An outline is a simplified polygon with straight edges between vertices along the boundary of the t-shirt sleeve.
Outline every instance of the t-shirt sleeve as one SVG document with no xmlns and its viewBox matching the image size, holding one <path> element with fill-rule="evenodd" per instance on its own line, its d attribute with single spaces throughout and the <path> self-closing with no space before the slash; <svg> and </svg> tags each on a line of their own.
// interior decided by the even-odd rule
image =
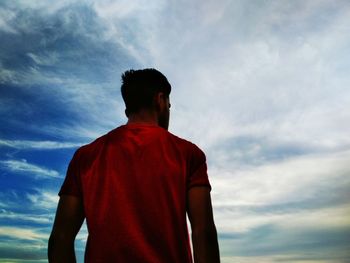
<svg viewBox="0 0 350 263">
<path fill-rule="evenodd" d="M 82 191 L 81 184 L 80 171 L 79 166 L 80 168 L 79 161 L 80 163 L 79 156 L 79 148 L 75 153 L 72 159 L 69 164 L 65 179 L 58 194 L 59 196 L 64 195 L 71 195 L 75 196 L 82 197 Z"/>
<path fill-rule="evenodd" d="M 210 188 L 211 191 L 211 186 L 209 180 L 207 172 L 207 168 L 206 157 L 203 151 L 196 146 L 194 146 L 194 147 L 191 154 L 190 163 L 190 169 L 187 188 L 190 189 L 191 187 L 198 186 L 206 186 Z"/>
</svg>

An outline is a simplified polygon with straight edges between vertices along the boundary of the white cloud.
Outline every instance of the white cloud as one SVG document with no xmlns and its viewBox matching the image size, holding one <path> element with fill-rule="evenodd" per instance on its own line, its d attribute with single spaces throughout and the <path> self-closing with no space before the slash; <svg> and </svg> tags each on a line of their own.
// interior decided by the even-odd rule
<svg viewBox="0 0 350 263">
<path fill-rule="evenodd" d="M 16 77 L 16 71 L 7 69 L 4 67 L 2 62 L 0 60 L 0 83 L 3 84 L 7 82 L 11 82 L 15 81 Z"/>
<path fill-rule="evenodd" d="M 336 207 L 313 209 L 296 209 L 293 211 L 271 211 L 267 212 L 261 211 L 247 211 L 243 209 L 225 208 L 226 209 L 214 209 L 217 228 L 220 233 L 246 233 L 262 226 L 270 225 L 277 227 L 281 230 L 292 231 L 317 230 L 337 228 L 348 228 L 350 225 L 349 215 L 350 211 L 350 205 L 341 205 Z"/>
<path fill-rule="evenodd" d="M 8 237 L 17 239 L 28 240 L 40 240 L 44 239 L 44 240 L 48 238 L 48 235 L 39 232 L 28 228 L 12 227 L 0 227 L 0 236 Z"/>
<path fill-rule="evenodd" d="M 4 203 L 5 202 L 0 202 L 0 207 L 4 208 L 8 207 L 8 204 Z"/>
<path fill-rule="evenodd" d="M 293 135 L 293 141 L 309 142 L 314 139 L 315 143 L 341 145 L 348 142 L 346 134 L 350 127 L 343 123 L 340 130 L 330 118 L 324 118 L 324 114 L 342 116 L 339 122 L 347 118 L 347 106 L 335 108 L 340 98 L 345 106 L 350 99 L 350 94 L 343 88 L 349 85 L 349 79 L 341 77 L 335 68 L 340 63 L 338 52 L 346 50 L 348 39 L 346 34 L 349 9 L 342 1 L 329 2 L 325 1 L 298 1 L 288 4 L 270 2 L 258 5 L 237 1 L 172 2 L 158 1 L 150 3 L 139 1 L 132 4 L 121 1 L 92 1 L 90 7 L 97 13 L 99 21 L 104 27 L 104 37 L 125 47 L 125 51 L 135 57 L 145 66 L 154 65 L 167 74 L 174 88 L 171 129 L 180 135 L 195 140 L 207 148 L 223 138 L 255 132 L 261 135 L 286 136 Z M 48 83 L 65 86 L 63 98 L 69 97 L 78 105 L 89 105 L 89 112 L 98 116 L 91 122 L 100 121 L 101 105 L 111 105 L 117 98 L 110 98 L 111 89 L 92 87 L 78 79 L 66 78 L 45 74 L 34 69 L 27 76 L 28 83 Z M 90 131 L 102 127 L 114 127 L 117 123 L 113 121 L 119 113 L 123 117 L 123 105 L 114 111 L 107 107 L 103 111 L 105 115 L 104 123 L 87 128 L 91 134 L 100 134 Z M 24 1 L 22 5 L 37 9 L 51 9 L 52 13 L 77 1 L 64 1 L 59 4 L 49 5 L 41 0 L 37 6 Z M 48 59 L 43 55 L 32 53 L 28 54 L 39 64 Z M 314 27 L 318 17 L 322 17 L 322 27 Z M 333 137 L 331 142 L 326 138 L 329 134 Z M 78 89 L 70 89 L 78 85 L 82 86 Z M 296 133 L 295 129 L 303 131 Z"/>
<path fill-rule="evenodd" d="M 107 30 L 103 34 L 105 38 L 116 43 L 122 47 L 126 52 L 140 63 L 145 65 L 149 63 L 149 52 L 148 45 L 146 48 L 144 41 L 147 41 L 148 37 L 153 37 L 149 34 L 150 28 L 154 27 L 158 21 L 157 20 L 158 15 L 164 8 L 166 1 L 151 1 L 140 0 L 131 2 L 125 0 L 117 1 L 106 0 L 102 1 L 94 1 L 94 9 L 99 17 L 103 22 Z"/>
<path fill-rule="evenodd" d="M 54 170 L 41 167 L 40 166 L 28 163 L 25 159 L 21 159 L 23 160 L 10 160 L 0 161 L 0 162 L 3 166 L 5 168 L 13 172 L 26 173 L 31 174 L 29 175 L 34 175 L 35 178 L 60 178 L 62 177 L 58 172 Z"/>
<path fill-rule="evenodd" d="M 29 223 L 44 224 L 48 224 L 53 222 L 53 218 L 52 214 L 48 215 L 33 214 L 19 213 L 14 212 L 3 209 L 1 209 L 0 214 L 0 219 L 10 220 L 7 222 L 17 222 L 19 221 Z"/>
<path fill-rule="evenodd" d="M 19 140 L 4 140 L 0 139 L 0 147 L 5 146 L 14 148 L 19 149 L 41 149 L 39 150 L 46 149 L 57 149 L 72 148 L 76 147 L 81 146 L 81 144 L 75 143 L 66 142 L 46 141 L 39 141 Z"/>
<path fill-rule="evenodd" d="M 11 23 L 9 23 L 15 16 L 15 12 L 14 12 L 10 10 L 6 10 L 0 9 L 0 30 L 5 32 L 10 33 L 16 34 L 17 32 L 11 25 Z"/>
<path fill-rule="evenodd" d="M 213 187 L 212 196 L 218 230 L 222 232 L 245 233 L 259 226 L 272 224 L 281 228 L 289 227 L 293 230 L 349 226 L 349 207 L 343 187 L 349 186 L 347 163 L 350 159 L 349 118 L 350 93 L 348 89 L 350 82 L 347 70 L 349 66 L 349 23 L 350 7 L 346 1 L 250 1 L 159 1 L 151 2 L 139 1 L 131 3 L 124 1 L 92 1 L 88 3 L 96 13 L 105 30 L 101 35 L 104 40 L 113 42 L 134 58 L 141 66 L 158 68 L 168 77 L 173 87 L 170 131 L 195 142 L 207 152 L 209 159 L 209 173 Z M 88 109 L 92 121 L 80 127 L 62 126 L 40 127 L 54 134 L 68 134 L 91 139 L 101 135 L 123 119 L 124 106 L 117 103 L 109 83 L 92 84 L 84 80 L 41 72 L 34 68 L 24 74 L 1 68 L 0 77 L 13 83 L 17 80 L 27 85 L 35 83 L 61 86 L 62 105 L 81 105 L 75 113 L 84 117 Z M 22 161 L 11 160 L 1 162 L 7 169 L 32 173 L 45 177 L 59 177 L 57 172 Z M 2 140 L 0 144 L 18 148 L 48 149 L 65 148 L 75 144 L 54 142 L 8 141 Z M 304 262 L 283 255 L 254 258 L 236 257 L 232 258 L 224 257 L 222 262 L 278 262 L 284 260 L 292 262 Z M 21 1 L 22 6 L 53 13 L 75 1 L 62 1 L 49 5 L 44 1 L 33 3 Z M 27 196 L 31 201 L 49 209 L 53 208 L 57 198 L 52 193 L 45 193 Z M 48 65 L 60 57 L 31 52 L 27 55 L 38 65 Z M 0 29 L 9 32 L 13 29 L 9 22 L 10 16 L 0 19 Z M 82 231 L 81 242 L 86 238 L 86 232 Z M 297 153 L 287 155 L 290 148 Z M 279 158 L 268 158 L 271 153 Z"/>
<path fill-rule="evenodd" d="M 38 55 L 33 53 L 29 53 L 27 54 L 37 65 L 46 66 L 51 66 L 59 61 L 59 56 L 57 52 L 53 52 L 49 53 L 43 54 Z"/>
<path fill-rule="evenodd" d="M 105 0 L 103 1 L 95 1 L 94 3 L 94 7 L 98 15 L 102 17 L 102 18 L 111 19 L 126 19 L 130 17 L 131 16 L 135 16 L 135 13 L 139 13 L 142 10 L 149 8 L 147 4 L 154 6 L 154 3 L 150 3 L 146 1 L 142 0 L 134 1 L 131 4 L 129 1 L 125 0 L 117 1 Z"/>
<path fill-rule="evenodd" d="M 290 141 L 326 145 L 343 145 L 344 141 L 348 144 L 347 134 L 350 126 L 343 121 L 340 130 L 330 116 L 341 116 L 340 120 L 346 120 L 350 98 L 350 94 L 346 87 L 350 85 L 349 78 L 338 73 L 336 69 L 342 62 L 341 56 L 349 53 L 346 48 L 348 41 L 346 31 L 350 9 L 342 2 L 298 1 L 292 4 L 265 2 L 258 7 L 254 4 L 224 1 L 215 4 L 209 1 L 199 3 L 195 1 L 188 3 L 178 2 L 166 5 L 160 14 L 156 12 L 152 20 L 143 17 L 139 22 L 147 36 L 142 39 L 145 49 L 150 52 L 150 63 L 164 71 L 173 85 L 173 104 L 171 128 L 174 132 L 197 141 L 206 148 L 215 144 L 224 137 L 255 133 L 262 136 L 281 137 L 291 136 Z M 322 26 L 315 28 L 319 17 L 323 17 Z M 211 17 L 207 22 L 206 17 Z"/>
<path fill-rule="evenodd" d="M 345 152 L 294 157 L 282 161 L 274 162 L 255 167 L 229 167 L 210 170 L 213 180 L 218 180 L 225 184 L 231 189 L 231 193 L 240 193 L 239 199 L 248 203 L 260 204 L 296 201 L 304 199 L 318 191 L 320 187 L 328 187 L 350 183 L 348 179 L 344 176 L 349 173 L 349 169 L 347 165 L 350 159 L 350 151 Z M 341 184 L 338 183 L 340 178 L 344 178 Z M 238 198 L 232 198 L 234 201 Z"/>
<path fill-rule="evenodd" d="M 51 210 L 56 208 L 59 200 L 59 196 L 56 193 L 44 191 L 41 191 L 37 194 L 27 194 L 27 198 L 32 202 L 34 207 L 42 209 L 46 209 Z"/>
<path fill-rule="evenodd" d="M 281 255 L 266 256 L 260 255 L 262 256 L 251 256 L 241 257 L 235 256 L 229 257 L 223 256 L 225 257 L 221 257 L 221 262 L 224 263 L 237 263 L 235 262 L 244 263 L 257 263 L 255 262 L 264 263 L 284 262 L 287 263 L 327 263 L 331 262 L 327 259 L 328 260 L 317 259 L 313 260 L 307 257 L 303 258 L 300 254 L 295 254 L 285 255 L 281 254 Z"/>
<path fill-rule="evenodd" d="M 329 226 L 350 224 L 348 217 L 349 205 L 344 205 L 349 197 L 345 189 L 350 186 L 350 182 L 346 175 L 350 172 L 347 164 L 350 159 L 350 151 L 335 154 L 321 155 L 314 155 L 290 158 L 286 160 L 254 167 L 213 168 L 209 171 L 213 188 L 212 197 L 218 226 L 224 231 L 245 231 L 264 224 L 284 224 L 288 227 L 294 226 L 307 227 L 317 227 L 314 222 L 318 216 L 318 226 L 325 224 Z M 327 217 L 326 214 L 332 214 L 332 217 Z"/>
<path fill-rule="evenodd" d="M 47 14 L 51 14 L 55 13 L 61 9 L 70 5 L 81 2 L 80 0 L 63 0 L 55 2 L 49 3 L 45 0 L 38 0 L 34 2 L 25 0 L 19 0 L 15 2 L 17 3 L 7 3 L 7 8 L 8 10 L 15 9 L 26 9 L 44 12 Z M 86 4 L 90 1 L 85 1 Z"/>
</svg>

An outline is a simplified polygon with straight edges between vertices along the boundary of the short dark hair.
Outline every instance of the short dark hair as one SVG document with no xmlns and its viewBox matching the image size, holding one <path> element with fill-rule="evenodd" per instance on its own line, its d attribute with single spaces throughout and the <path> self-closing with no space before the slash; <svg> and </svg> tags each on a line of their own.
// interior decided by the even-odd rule
<svg viewBox="0 0 350 263">
<path fill-rule="evenodd" d="M 146 68 L 148 69 L 134 70 L 132 69 L 124 72 L 122 75 L 122 80 L 121 91 L 123 99 L 125 103 L 126 108 L 125 112 L 127 116 L 131 113 L 135 113 L 142 109 L 152 109 L 153 105 L 153 99 L 155 95 L 159 92 L 163 92 L 168 97 L 171 91 L 171 86 L 166 77 L 162 73 L 155 69 L 151 68 Z"/>
</svg>

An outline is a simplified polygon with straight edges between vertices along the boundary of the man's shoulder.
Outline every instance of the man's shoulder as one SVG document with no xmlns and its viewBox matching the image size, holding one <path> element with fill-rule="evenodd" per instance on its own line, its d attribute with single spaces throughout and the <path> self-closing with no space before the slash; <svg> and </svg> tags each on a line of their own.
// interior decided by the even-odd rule
<svg viewBox="0 0 350 263">
<path fill-rule="evenodd" d="M 77 155 L 88 155 L 95 152 L 104 145 L 107 139 L 109 134 L 111 131 L 97 138 L 92 141 L 85 144 L 84 144 L 77 149 L 76 152 Z"/>
<path fill-rule="evenodd" d="M 187 150 L 188 151 L 200 154 L 204 154 L 204 152 L 193 142 L 191 142 L 191 141 L 178 136 L 170 132 L 168 132 L 169 136 L 181 146 Z"/>
<path fill-rule="evenodd" d="M 97 138 L 91 142 L 83 145 L 77 149 L 76 153 L 80 155 L 91 155 L 91 154 L 99 152 L 99 150 L 103 148 L 109 140 L 109 137 L 113 138 L 121 134 L 118 132 L 122 132 L 124 125 L 122 125 Z M 159 129 L 161 129 L 163 134 L 165 133 L 166 135 L 169 139 L 183 150 L 197 154 L 205 154 L 199 146 L 193 142 L 189 140 L 179 136 L 162 128 Z"/>
</svg>

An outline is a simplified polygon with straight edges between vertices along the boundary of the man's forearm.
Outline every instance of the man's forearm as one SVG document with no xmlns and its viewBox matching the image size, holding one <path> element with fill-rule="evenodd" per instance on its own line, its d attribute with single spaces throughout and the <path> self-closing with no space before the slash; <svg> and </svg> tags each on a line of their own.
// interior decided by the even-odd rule
<svg viewBox="0 0 350 263">
<path fill-rule="evenodd" d="M 76 260 L 74 246 L 74 240 L 67 240 L 54 237 L 51 236 L 49 240 L 48 247 L 48 257 L 49 263 L 76 263 Z"/>
<path fill-rule="evenodd" d="M 192 239 L 194 254 L 194 263 L 220 263 L 219 249 L 216 229 L 214 225 L 212 227 L 204 229 L 193 230 L 192 235 Z"/>
</svg>

